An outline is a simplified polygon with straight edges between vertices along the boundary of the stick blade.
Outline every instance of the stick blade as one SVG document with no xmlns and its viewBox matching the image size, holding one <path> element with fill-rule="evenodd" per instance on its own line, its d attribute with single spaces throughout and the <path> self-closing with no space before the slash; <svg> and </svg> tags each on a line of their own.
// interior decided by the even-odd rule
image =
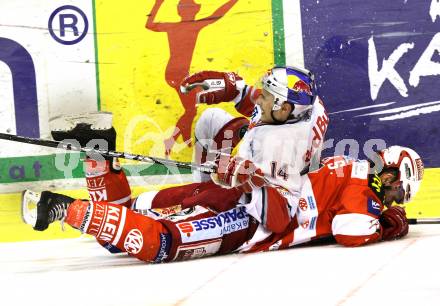
<svg viewBox="0 0 440 306">
<path fill-rule="evenodd" d="M 419 218 L 417 219 L 409 218 L 408 221 L 409 224 L 440 224 L 440 218 Z"/>
</svg>

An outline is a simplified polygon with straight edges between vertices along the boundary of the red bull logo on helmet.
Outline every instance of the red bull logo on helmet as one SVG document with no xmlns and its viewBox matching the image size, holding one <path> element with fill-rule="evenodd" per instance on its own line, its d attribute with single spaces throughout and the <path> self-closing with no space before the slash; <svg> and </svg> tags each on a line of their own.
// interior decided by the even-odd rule
<svg viewBox="0 0 440 306">
<path fill-rule="evenodd" d="M 312 95 L 312 92 L 309 85 L 305 82 L 301 80 L 299 80 L 299 81 L 295 83 L 292 89 L 298 92 L 304 92 L 308 94 L 308 95 Z"/>
<path fill-rule="evenodd" d="M 301 80 L 298 76 L 294 75 L 288 75 L 287 78 L 288 84 L 288 88 L 289 88 L 297 92 L 304 92 L 308 94 L 308 95 L 312 95 L 312 92 L 310 87 L 305 81 Z"/>
</svg>

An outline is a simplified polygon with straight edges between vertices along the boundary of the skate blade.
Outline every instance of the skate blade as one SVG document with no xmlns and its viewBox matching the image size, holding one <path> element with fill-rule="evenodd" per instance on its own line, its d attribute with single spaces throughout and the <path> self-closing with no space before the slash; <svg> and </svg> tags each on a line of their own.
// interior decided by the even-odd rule
<svg viewBox="0 0 440 306">
<path fill-rule="evenodd" d="M 35 226 L 37 218 L 37 204 L 41 196 L 41 193 L 35 192 L 30 190 L 26 190 L 22 192 L 21 207 L 21 215 L 23 222 L 32 226 L 33 227 Z"/>
<path fill-rule="evenodd" d="M 78 124 L 82 123 L 91 124 L 91 130 L 106 130 L 112 127 L 112 112 L 91 112 L 87 113 L 72 115 L 63 115 L 54 117 L 49 120 L 49 126 L 51 131 L 69 131 L 73 129 Z"/>
</svg>

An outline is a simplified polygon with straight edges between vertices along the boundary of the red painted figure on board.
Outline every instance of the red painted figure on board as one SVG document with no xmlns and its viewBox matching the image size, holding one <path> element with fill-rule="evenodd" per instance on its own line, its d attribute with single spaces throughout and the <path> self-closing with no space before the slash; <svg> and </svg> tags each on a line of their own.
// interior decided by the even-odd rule
<svg viewBox="0 0 440 306">
<path fill-rule="evenodd" d="M 180 83 L 188 74 L 195 46 L 199 33 L 202 29 L 218 20 L 225 15 L 238 0 L 230 0 L 217 9 L 211 16 L 198 20 L 194 19 L 202 6 L 192 0 L 180 0 L 177 7 L 178 13 L 181 18 L 181 22 L 154 22 L 156 16 L 160 7 L 163 3 L 163 0 L 157 0 L 151 11 L 147 19 L 146 28 L 158 32 L 166 32 L 168 36 L 170 56 L 165 73 L 165 78 L 170 87 L 175 89 L 184 108 L 184 113 L 177 121 L 173 134 L 168 138 L 164 140 L 165 148 L 165 155 L 169 155 L 177 138 L 182 135 L 184 142 L 191 146 L 191 130 L 192 122 L 196 114 L 195 99 L 195 94 L 184 95 L 179 91 Z"/>
</svg>

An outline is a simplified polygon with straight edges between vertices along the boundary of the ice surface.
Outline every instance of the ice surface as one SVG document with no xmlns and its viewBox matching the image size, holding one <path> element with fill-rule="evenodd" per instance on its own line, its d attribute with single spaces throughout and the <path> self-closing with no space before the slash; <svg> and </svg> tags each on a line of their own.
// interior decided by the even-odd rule
<svg viewBox="0 0 440 306">
<path fill-rule="evenodd" d="M 254 254 L 245 254 L 222 256 L 184 262 L 154 265 L 146 264 L 125 255 L 112 255 L 88 237 L 73 239 L 0 244 L 0 288 L 2 305 L 94 305 L 118 305 L 122 306 L 143 305 L 347 305 L 440 305 L 440 225 L 415 225 L 410 227 L 410 234 L 404 239 L 357 248 L 346 248 L 336 245 L 329 245 L 293 248 L 288 250 Z"/>
</svg>

